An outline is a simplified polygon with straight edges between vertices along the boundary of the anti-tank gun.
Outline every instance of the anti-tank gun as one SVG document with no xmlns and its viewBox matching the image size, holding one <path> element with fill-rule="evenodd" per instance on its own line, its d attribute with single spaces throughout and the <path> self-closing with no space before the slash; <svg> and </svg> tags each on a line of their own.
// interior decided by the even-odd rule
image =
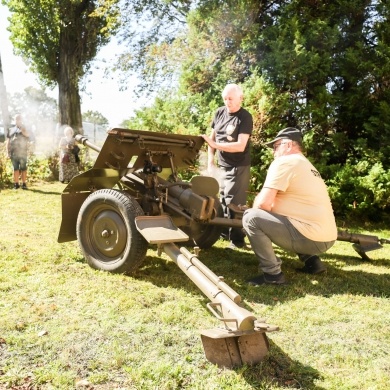
<svg viewBox="0 0 390 390">
<path fill-rule="evenodd" d="M 266 332 L 277 329 L 247 310 L 238 294 L 199 260 L 197 248 L 211 247 L 220 237 L 221 230 L 225 227 L 242 225 L 241 221 L 225 219 L 218 199 L 219 185 L 215 178 L 196 176 L 189 182 L 179 180 L 178 169 L 193 167 L 204 140 L 199 136 L 164 134 L 123 129 L 109 130 L 105 143 L 99 148 L 80 135 L 76 136 L 76 141 L 100 153 L 91 169 L 73 178 L 62 193 L 62 221 L 58 239 L 60 243 L 77 239 L 87 262 L 93 268 L 113 272 L 130 274 L 137 269 L 144 259 L 149 244 L 156 244 L 160 255 L 164 251 L 211 301 L 206 307 L 224 324 L 221 328 L 202 331 L 201 337 L 207 360 L 222 366 L 230 367 L 257 363 L 265 357 L 269 348 Z M 178 247 L 177 242 L 195 247 L 194 254 L 184 247 Z"/>
<path fill-rule="evenodd" d="M 242 227 L 242 207 L 231 205 L 235 218 L 231 219 L 224 218 L 222 209 L 218 200 L 219 184 L 214 178 L 203 176 L 194 176 L 189 183 L 179 180 L 178 170 L 192 167 L 204 142 L 201 136 L 179 135 L 121 129 L 110 130 L 101 149 L 79 134 L 75 137 L 78 142 L 99 153 L 93 168 L 73 178 L 62 193 L 62 221 L 58 239 L 59 243 L 77 240 L 88 264 L 93 268 L 112 272 L 130 274 L 138 268 L 144 259 L 149 244 L 156 244 L 159 254 L 165 252 L 211 301 L 207 306 L 210 310 L 223 324 L 223 328 L 203 331 L 201 337 L 207 359 L 216 364 L 229 367 L 257 363 L 265 357 L 269 348 L 266 332 L 276 329 L 244 308 L 241 297 L 225 283 L 222 277 L 216 275 L 199 260 L 197 248 L 209 248 L 219 239 L 222 229 L 228 227 Z M 364 241 L 352 234 L 342 236 L 338 239 L 355 243 L 361 255 L 370 250 L 379 248 L 381 243 L 372 236 Z M 184 247 L 178 247 L 177 243 L 195 247 L 193 254 Z"/>
</svg>

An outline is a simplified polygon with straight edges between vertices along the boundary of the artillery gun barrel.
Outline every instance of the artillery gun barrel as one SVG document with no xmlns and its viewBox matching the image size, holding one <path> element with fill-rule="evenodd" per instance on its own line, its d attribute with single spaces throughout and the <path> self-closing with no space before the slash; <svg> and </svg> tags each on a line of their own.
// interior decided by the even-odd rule
<svg viewBox="0 0 390 390">
<path fill-rule="evenodd" d="M 101 152 L 101 148 L 89 141 L 88 138 L 82 135 L 79 134 L 75 136 L 75 140 L 79 143 L 85 146 L 87 146 L 91 149 L 97 152 Z"/>
</svg>

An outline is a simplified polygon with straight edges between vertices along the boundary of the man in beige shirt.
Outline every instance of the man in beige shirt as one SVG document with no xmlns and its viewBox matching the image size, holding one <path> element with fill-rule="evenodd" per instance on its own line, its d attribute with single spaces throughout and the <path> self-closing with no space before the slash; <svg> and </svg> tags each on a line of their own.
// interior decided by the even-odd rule
<svg viewBox="0 0 390 390">
<path fill-rule="evenodd" d="M 281 259 L 276 256 L 272 245 L 273 243 L 286 250 L 296 253 L 305 264 L 301 271 L 313 274 L 324 272 L 326 268 L 318 256 L 328 250 L 334 243 L 337 238 L 337 229 L 332 207 L 326 186 L 319 173 L 306 157 L 302 153 L 302 133 L 297 129 L 289 127 L 280 131 L 274 139 L 266 144 L 273 149 L 274 159 L 269 168 L 263 188 L 254 200 L 253 207 L 245 212 L 243 218 L 243 225 L 263 273 L 247 282 L 252 285 L 269 284 L 285 284 L 285 278 L 281 270 Z"/>
</svg>

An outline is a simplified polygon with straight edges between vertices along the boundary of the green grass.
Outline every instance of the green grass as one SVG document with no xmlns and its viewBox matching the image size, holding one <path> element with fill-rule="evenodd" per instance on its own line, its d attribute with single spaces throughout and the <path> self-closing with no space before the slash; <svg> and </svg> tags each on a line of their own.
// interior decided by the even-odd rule
<svg viewBox="0 0 390 390">
<path fill-rule="evenodd" d="M 159 257 L 155 246 L 151 247 L 142 266 L 134 276 L 115 275 L 91 269 L 85 262 L 76 242 L 57 244 L 57 237 L 61 220 L 61 193 L 63 185 L 56 183 L 32 186 L 30 191 L 4 190 L 0 192 L 0 213 L 1 227 L 0 252 L 0 389 L 71 389 L 75 388 L 112 389 L 306 389 L 387 389 L 390 382 L 390 245 L 369 254 L 373 261 L 363 262 L 347 242 L 338 242 L 323 258 L 329 268 L 325 275 L 311 276 L 294 272 L 301 265 L 292 254 L 277 250 L 284 260 L 283 270 L 291 283 L 287 286 L 248 287 L 243 281 L 257 272 L 257 264 L 252 252 L 243 250 L 233 252 L 224 250 L 226 242 L 218 241 L 212 249 L 201 251 L 199 258 L 218 275 L 223 275 L 227 283 L 244 298 L 247 308 L 258 317 L 265 317 L 268 323 L 278 325 L 281 331 L 269 333 L 270 349 L 268 356 L 257 366 L 223 370 L 205 360 L 199 331 L 221 325 L 206 308 L 207 299 L 165 254 Z M 390 236 L 390 230 L 377 228 L 370 233 L 386 238 Z"/>
</svg>

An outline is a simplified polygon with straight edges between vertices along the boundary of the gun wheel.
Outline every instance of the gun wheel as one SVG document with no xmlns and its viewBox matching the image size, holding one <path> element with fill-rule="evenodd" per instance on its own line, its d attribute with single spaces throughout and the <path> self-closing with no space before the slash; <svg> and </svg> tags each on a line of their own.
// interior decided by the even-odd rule
<svg viewBox="0 0 390 390">
<path fill-rule="evenodd" d="M 135 225 L 135 217 L 145 214 L 137 201 L 125 192 L 109 189 L 104 189 L 93 192 L 83 203 L 78 215 L 76 229 L 77 237 L 79 244 L 87 262 L 92 268 L 117 273 L 129 274 L 135 271 L 142 262 L 145 257 L 148 243 L 138 231 Z"/>
</svg>

